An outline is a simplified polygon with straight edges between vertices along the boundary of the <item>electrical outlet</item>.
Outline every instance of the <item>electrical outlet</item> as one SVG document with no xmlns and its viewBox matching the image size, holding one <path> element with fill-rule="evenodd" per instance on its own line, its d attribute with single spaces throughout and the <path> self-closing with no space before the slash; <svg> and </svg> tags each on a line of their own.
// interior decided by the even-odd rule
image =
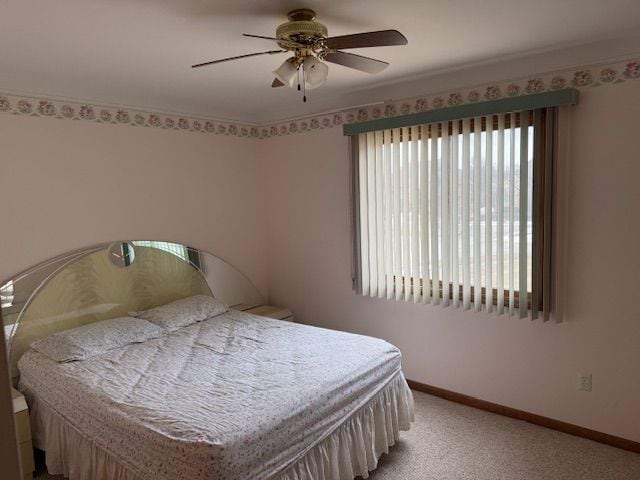
<svg viewBox="0 0 640 480">
<path fill-rule="evenodd" d="M 592 374 L 578 374 L 578 389 L 582 391 L 585 391 L 590 392 L 592 389 Z"/>
</svg>

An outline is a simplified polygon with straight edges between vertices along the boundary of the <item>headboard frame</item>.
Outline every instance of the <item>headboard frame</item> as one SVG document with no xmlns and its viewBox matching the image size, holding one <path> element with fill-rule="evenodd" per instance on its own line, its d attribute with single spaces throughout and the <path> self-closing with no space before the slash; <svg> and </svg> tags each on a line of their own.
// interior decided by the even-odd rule
<svg viewBox="0 0 640 480">
<path fill-rule="evenodd" d="M 207 253 L 181 244 L 157 241 L 121 241 L 94 246 L 68 253 L 46 261 L 3 283 L 0 288 L 5 334 L 8 343 L 9 363 L 13 379 L 18 378 L 17 362 L 33 341 L 53 333 L 102 320 L 126 315 L 131 311 L 147 309 L 196 294 L 213 295 L 230 305 L 243 304 L 255 305 L 263 303 L 263 297 L 251 282 L 239 271 L 219 258 Z"/>
</svg>

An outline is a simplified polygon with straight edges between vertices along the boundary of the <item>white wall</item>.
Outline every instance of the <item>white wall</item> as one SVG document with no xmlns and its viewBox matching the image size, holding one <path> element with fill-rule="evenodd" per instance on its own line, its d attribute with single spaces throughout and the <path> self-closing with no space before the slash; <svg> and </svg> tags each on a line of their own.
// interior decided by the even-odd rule
<svg viewBox="0 0 640 480">
<path fill-rule="evenodd" d="M 0 212 L 2 235 L 0 254 L 0 281 L 41 261 L 70 250 L 110 240 L 127 239 L 153 239 L 183 242 L 220 256 L 248 275 L 264 294 L 267 290 L 267 272 L 266 249 L 262 237 L 266 227 L 262 208 L 261 184 L 257 175 L 254 153 L 258 140 L 179 131 L 10 115 L 0 115 Z"/>
<path fill-rule="evenodd" d="M 581 102 L 563 123 L 559 183 L 563 244 L 566 250 L 559 263 L 565 277 L 560 287 L 564 294 L 565 323 L 555 324 L 366 298 L 355 295 L 351 287 L 351 253 L 349 223 L 348 143 L 338 128 L 265 140 L 264 176 L 268 179 L 268 228 L 269 296 L 272 303 L 289 306 L 301 322 L 381 337 L 397 345 L 403 352 L 405 373 L 408 378 L 640 442 L 640 322 L 635 291 L 640 279 L 640 215 L 639 162 L 637 140 L 640 111 L 640 83 L 630 82 L 620 85 L 583 90 Z M 589 393 L 577 390 L 577 372 L 593 373 L 593 391 Z"/>
<path fill-rule="evenodd" d="M 640 116 L 640 83 L 632 81 L 617 85 L 585 89 L 580 103 L 567 120 L 562 148 L 560 190 L 566 254 L 562 258 L 566 321 L 558 325 L 359 297 L 351 290 L 347 143 L 339 127 L 260 141 L 194 133 L 10 115 L 0 115 L 0 206 L 2 214 L 0 280 L 58 253 L 109 239 L 140 238 L 165 239 L 189 243 L 221 256 L 245 272 L 274 303 L 290 307 L 302 322 L 382 337 L 402 348 L 406 373 L 409 378 L 640 442 L 640 330 L 635 289 L 640 277 L 640 215 L 637 121 Z M 593 392 L 577 391 L 577 372 L 593 373 Z"/>
</svg>

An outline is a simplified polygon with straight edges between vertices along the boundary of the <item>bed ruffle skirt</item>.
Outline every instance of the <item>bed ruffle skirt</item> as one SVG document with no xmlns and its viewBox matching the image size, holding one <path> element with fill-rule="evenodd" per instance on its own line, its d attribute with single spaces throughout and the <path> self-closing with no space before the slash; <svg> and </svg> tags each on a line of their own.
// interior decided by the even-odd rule
<svg viewBox="0 0 640 480">
<path fill-rule="evenodd" d="M 376 469 L 378 460 L 383 453 L 388 453 L 389 447 L 394 445 L 401 430 L 409 430 L 414 418 L 414 406 L 412 394 L 402 373 L 400 371 L 391 381 L 366 404 L 327 437 L 309 450 L 304 456 L 285 471 L 277 480 L 351 480 L 358 476 L 367 479 L 370 471 Z"/>
<path fill-rule="evenodd" d="M 281 474 L 274 476 L 272 480 L 353 480 L 357 475 L 367 479 L 370 471 L 376 469 L 378 460 L 383 453 L 388 453 L 389 447 L 394 445 L 401 430 L 408 430 L 414 418 L 413 396 L 402 373 L 400 371 L 384 388 L 329 435 L 311 448 Z M 114 458 L 110 453 L 99 447 L 65 420 L 44 402 L 25 391 L 29 404 L 35 447 L 45 451 L 47 468 L 50 474 L 62 474 L 71 480 L 143 480 L 135 475 Z"/>
</svg>

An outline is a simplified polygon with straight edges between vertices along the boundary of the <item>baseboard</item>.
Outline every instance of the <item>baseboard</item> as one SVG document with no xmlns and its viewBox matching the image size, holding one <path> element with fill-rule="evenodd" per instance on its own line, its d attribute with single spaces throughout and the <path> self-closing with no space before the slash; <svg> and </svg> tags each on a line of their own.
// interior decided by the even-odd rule
<svg viewBox="0 0 640 480">
<path fill-rule="evenodd" d="M 637 442 L 575 425 L 561 421 L 498 404 L 483 400 L 467 395 L 407 379 L 409 385 L 412 389 L 472 407 L 509 417 L 525 421 L 534 424 L 566 433 L 602 443 L 633 452 L 640 453 L 640 442 Z"/>
</svg>

